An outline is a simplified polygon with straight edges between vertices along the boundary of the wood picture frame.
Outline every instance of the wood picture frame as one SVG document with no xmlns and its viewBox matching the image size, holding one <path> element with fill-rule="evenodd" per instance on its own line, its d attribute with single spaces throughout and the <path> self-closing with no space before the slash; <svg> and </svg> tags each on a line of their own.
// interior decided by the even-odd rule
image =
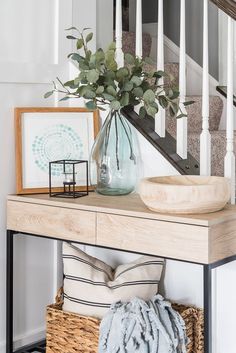
<svg viewBox="0 0 236 353">
<path fill-rule="evenodd" d="M 34 130 L 39 131 L 38 127 L 40 124 L 39 119 L 43 120 L 50 119 L 50 126 L 48 127 L 46 123 L 44 127 L 45 120 L 42 125 L 46 132 L 50 128 L 52 128 L 55 121 L 63 121 L 65 120 L 67 125 L 71 118 L 76 129 L 75 120 L 78 115 L 78 120 L 82 121 L 86 118 L 85 126 L 87 123 L 87 137 L 91 137 L 92 141 L 87 141 L 85 149 L 86 149 L 86 158 L 76 158 L 79 159 L 88 159 L 92 144 L 98 133 L 100 128 L 99 112 L 86 109 L 87 108 L 61 107 L 16 107 L 14 111 L 15 119 L 15 142 L 16 176 L 16 194 L 39 194 L 48 193 L 49 191 L 48 183 L 42 187 L 41 182 L 40 182 L 38 187 L 26 182 L 26 167 L 32 161 L 24 162 L 25 159 L 24 152 L 27 149 L 27 154 L 33 154 L 27 148 L 26 128 L 30 126 L 30 120 L 32 124 L 38 124 L 38 126 L 34 126 Z M 75 131 L 69 127 L 67 128 L 73 131 L 70 135 L 71 137 L 73 132 L 78 139 L 77 131 Z M 54 191 L 62 191 L 60 186 L 53 188 Z M 81 185 L 76 190 L 83 190 L 86 188 Z M 82 134 L 82 138 L 86 143 L 86 137 Z M 33 140 L 31 128 L 30 139 Z M 42 141 L 42 136 L 37 140 Z M 25 125 L 26 117 L 28 122 Z M 65 158 L 54 158 L 57 159 L 67 159 Z M 46 168 L 46 161 L 43 166 Z M 56 135 L 55 130 L 52 134 Z M 34 164 L 33 169 L 37 168 Z M 93 189 L 90 185 L 89 190 Z M 63 133 L 57 133 L 61 136 Z M 42 170 L 38 173 L 41 175 Z M 60 124 L 56 126 L 64 126 Z M 33 119 L 38 119 L 37 122 Z M 47 170 L 44 170 L 46 175 Z"/>
</svg>

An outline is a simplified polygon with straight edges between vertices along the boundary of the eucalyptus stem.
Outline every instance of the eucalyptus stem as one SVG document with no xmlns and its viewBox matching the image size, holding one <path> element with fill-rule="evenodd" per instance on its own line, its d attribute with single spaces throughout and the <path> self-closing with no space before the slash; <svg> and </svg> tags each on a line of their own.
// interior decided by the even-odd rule
<svg viewBox="0 0 236 353">
<path fill-rule="evenodd" d="M 130 148 L 130 159 L 135 161 L 133 162 L 136 164 L 135 158 L 135 154 L 133 153 L 132 142 L 128 133 L 126 127 L 124 123 L 121 115 L 120 114 L 119 112 L 118 114 L 119 118 L 124 129 L 125 133 L 127 137 Z M 129 128 L 130 129 L 130 133 L 131 133 L 131 129 Z"/>
<path fill-rule="evenodd" d="M 106 130 L 105 143 L 105 147 L 104 156 L 107 156 L 107 152 L 109 139 L 110 135 L 110 131 L 112 120 L 111 118 L 108 122 L 108 124 Z M 108 117 L 107 118 L 108 120 Z"/>
<path fill-rule="evenodd" d="M 117 168 L 119 171 L 120 167 L 119 158 L 118 154 L 119 142 L 118 132 L 117 121 L 117 116 L 115 116 L 115 123 L 116 139 L 116 156 Z"/>
</svg>

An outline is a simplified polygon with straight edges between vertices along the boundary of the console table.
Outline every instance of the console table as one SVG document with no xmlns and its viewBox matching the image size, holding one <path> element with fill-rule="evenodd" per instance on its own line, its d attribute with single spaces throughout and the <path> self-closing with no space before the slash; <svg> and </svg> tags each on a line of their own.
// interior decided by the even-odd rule
<svg viewBox="0 0 236 353">
<path fill-rule="evenodd" d="M 203 265 L 204 294 L 205 346 L 205 353 L 212 353 L 212 270 L 217 267 L 229 262 L 236 260 L 236 206 L 227 205 L 224 210 L 214 213 L 202 215 L 172 215 L 158 214 L 151 211 L 143 204 L 138 195 L 134 194 L 126 196 L 110 197 L 89 193 L 91 195 L 74 200 L 58 198 L 51 198 L 47 195 L 9 196 L 7 203 L 7 272 L 6 335 L 7 353 L 13 353 L 13 240 L 17 234 L 22 233 L 26 236 L 37 236 L 56 240 L 71 241 L 83 244 L 158 256 L 176 260 L 199 264 Z M 19 350 L 21 352 L 43 352 L 43 343 L 37 351 L 33 346 Z"/>
</svg>

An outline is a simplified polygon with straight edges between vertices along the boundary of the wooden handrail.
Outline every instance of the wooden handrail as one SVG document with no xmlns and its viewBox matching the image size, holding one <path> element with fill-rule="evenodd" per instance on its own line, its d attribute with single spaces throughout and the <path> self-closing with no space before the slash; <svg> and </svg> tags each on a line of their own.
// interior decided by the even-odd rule
<svg viewBox="0 0 236 353">
<path fill-rule="evenodd" d="M 235 20 L 236 20 L 236 1 L 234 0 L 211 0 L 216 6 L 222 10 L 228 15 Z"/>
</svg>

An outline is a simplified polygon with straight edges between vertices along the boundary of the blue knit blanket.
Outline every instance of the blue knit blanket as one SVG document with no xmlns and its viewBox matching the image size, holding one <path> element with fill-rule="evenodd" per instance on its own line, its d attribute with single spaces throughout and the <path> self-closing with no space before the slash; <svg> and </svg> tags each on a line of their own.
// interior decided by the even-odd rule
<svg viewBox="0 0 236 353">
<path fill-rule="evenodd" d="M 135 297 L 132 301 L 126 303 L 118 302 L 112 305 L 110 309 L 101 322 L 100 328 L 99 349 L 99 353 L 186 353 L 186 348 L 188 341 L 185 330 L 185 324 L 181 316 L 172 308 L 170 303 L 166 301 L 159 294 L 151 300 L 147 302 Z"/>
</svg>

